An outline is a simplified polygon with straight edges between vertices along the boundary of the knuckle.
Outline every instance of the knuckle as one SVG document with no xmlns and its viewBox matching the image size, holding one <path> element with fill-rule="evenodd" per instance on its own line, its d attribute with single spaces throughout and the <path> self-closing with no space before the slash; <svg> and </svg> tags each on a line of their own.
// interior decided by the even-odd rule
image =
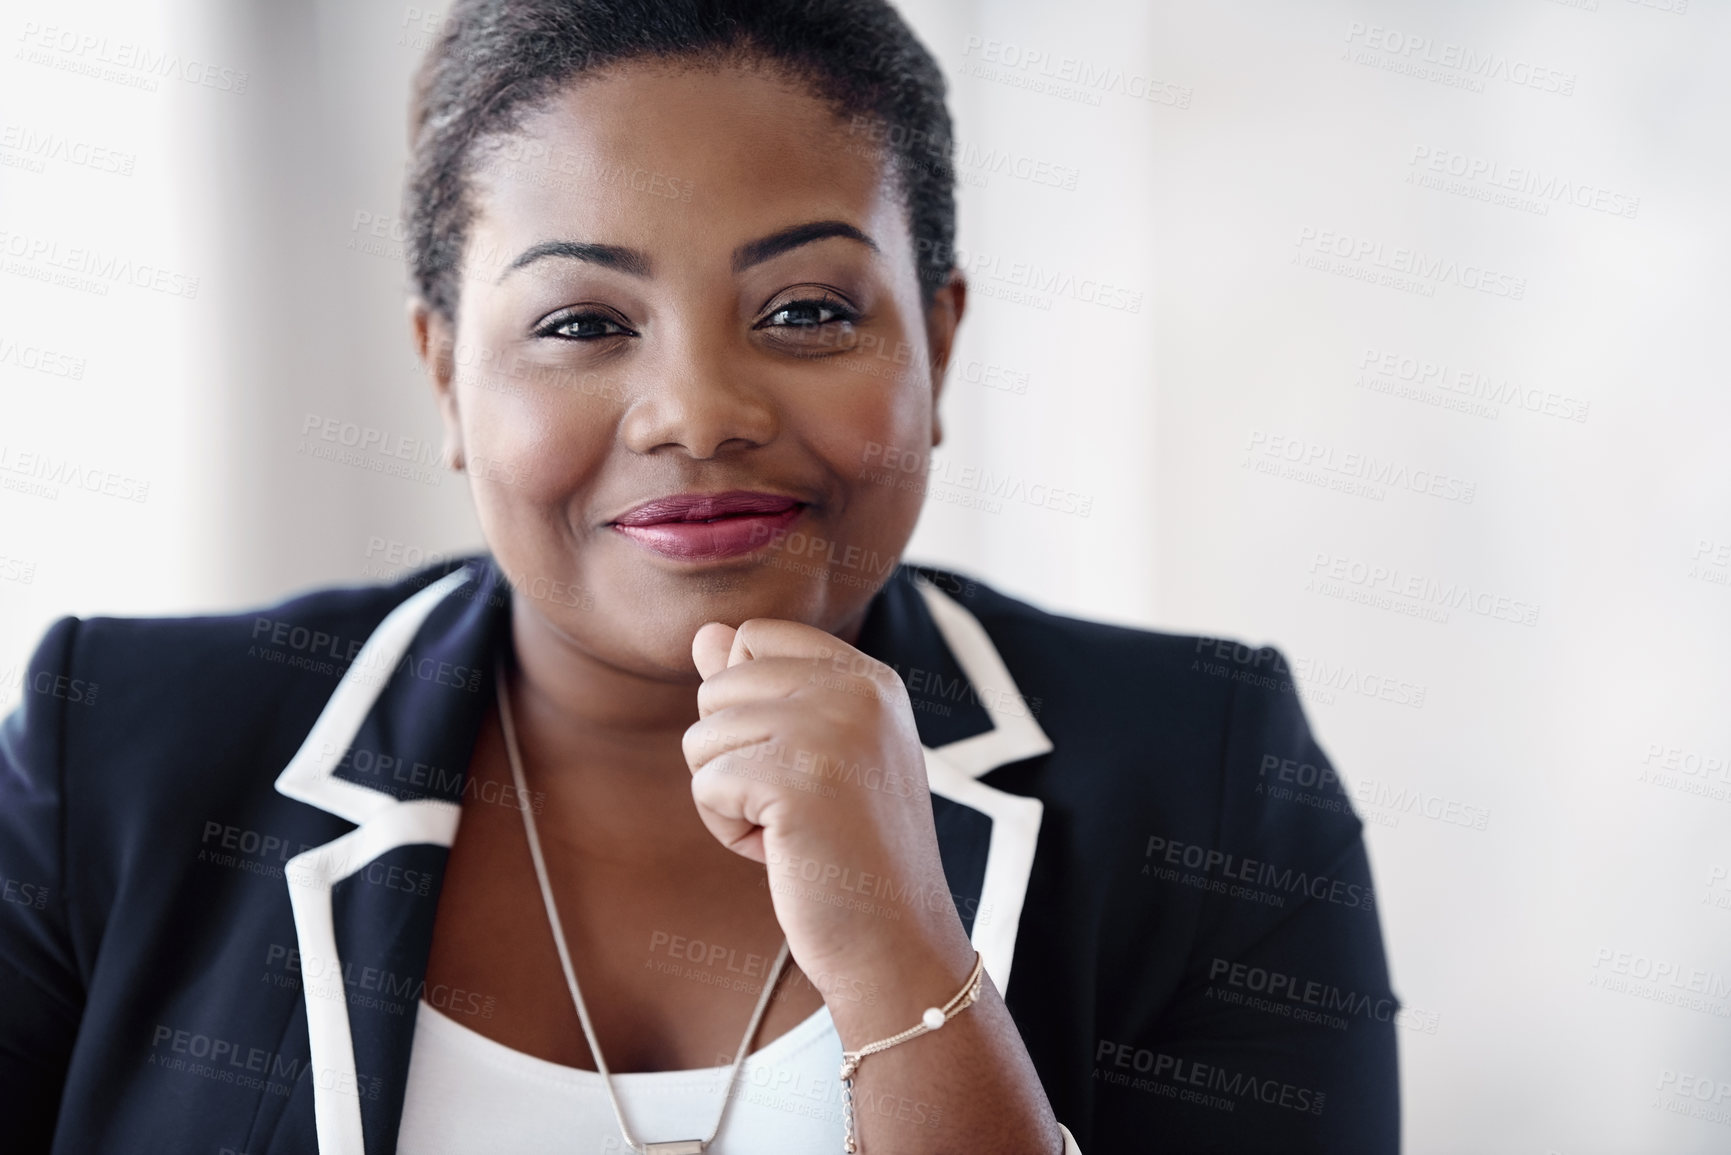
<svg viewBox="0 0 1731 1155">
<path fill-rule="evenodd" d="M 691 789 L 693 798 L 698 804 L 713 808 L 720 799 L 721 786 L 712 767 L 706 766 L 691 777 Z"/>
</svg>

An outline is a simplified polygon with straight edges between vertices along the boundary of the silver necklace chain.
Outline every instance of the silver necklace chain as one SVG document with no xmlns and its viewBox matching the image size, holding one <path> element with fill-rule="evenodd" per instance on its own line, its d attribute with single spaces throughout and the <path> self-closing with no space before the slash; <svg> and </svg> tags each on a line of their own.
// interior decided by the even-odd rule
<svg viewBox="0 0 1731 1155">
<path fill-rule="evenodd" d="M 700 1155 L 717 1136 L 724 1120 L 742 1064 L 767 1008 L 768 1002 L 790 954 L 785 938 L 768 975 L 735 1056 L 714 1127 L 706 1139 L 641 1144 L 632 1136 L 601 1052 L 578 982 L 557 909 L 531 807 L 515 731 L 503 661 L 495 669 L 501 724 L 530 852 L 564 975 L 588 1045 L 626 1145 L 642 1155 Z"/>
</svg>

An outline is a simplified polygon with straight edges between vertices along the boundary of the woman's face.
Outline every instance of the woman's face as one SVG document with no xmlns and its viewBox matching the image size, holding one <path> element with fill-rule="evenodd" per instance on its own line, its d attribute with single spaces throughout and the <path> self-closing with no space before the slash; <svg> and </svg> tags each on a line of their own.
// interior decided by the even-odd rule
<svg viewBox="0 0 1731 1155">
<path fill-rule="evenodd" d="M 574 82 L 512 136 L 471 156 L 476 215 L 467 238 L 454 329 L 417 307 L 416 336 L 438 391 L 449 443 L 464 457 L 485 538 L 518 592 L 515 611 L 605 663 L 657 678 L 691 678 L 690 641 L 703 622 L 773 617 L 802 621 L 849 639 L 904 548 L 921 511 L 925 459 L 938 437 L 934 406 L 964 294 L 959 281 L 943 290 L 929 316 L 922 308 L 905 208 L 867 131 L 854 132 L 817 99 L 773 71 L 628 64 Z"/>
</svg>

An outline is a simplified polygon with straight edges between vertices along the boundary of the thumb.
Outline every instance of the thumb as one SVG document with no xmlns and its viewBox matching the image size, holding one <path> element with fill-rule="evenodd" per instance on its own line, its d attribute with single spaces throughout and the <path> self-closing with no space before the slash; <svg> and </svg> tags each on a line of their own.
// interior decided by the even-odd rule
<svg viewBox="0 0 1731 1155">
<path fill-rule="evenodd" d="M 699 628 L 692 641 L 692 655 L 695 666 L 701 677 L 706 680 L 726 668 L 736 632 L 734 628 L 719 622 L 709 622 Z"/>
</svg>

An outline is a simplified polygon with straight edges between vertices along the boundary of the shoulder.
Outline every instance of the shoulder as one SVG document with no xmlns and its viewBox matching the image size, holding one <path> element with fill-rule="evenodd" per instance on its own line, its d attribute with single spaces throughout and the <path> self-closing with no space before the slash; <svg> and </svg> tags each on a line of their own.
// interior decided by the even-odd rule
<svg viewBox="0 0 1731 1155">
<path fill-rule="evenodd" d="M 985 630 L 1031 714 L 1052 743 L 1051 754 L 995 771 L 991 781 L 1005 789 L 1042 798 L 1050 816 L 1076 825 L 1076 855 L 1126 854 L 1141 865 L 1156 859 L 1217 866 L 1222 851 L 1317 867 L 1358 844 L 1362 828 L 1344 784 L 1312 732 L 1292 669 L 1279 649 L 1219 637 L 1167 633 L 1088 621 L 1047 612 L 964 575 L 922 568 L 921 575 L 968 610 Z"/>
<path fill-rule="evenodd" d="M 97 699 L 141 701 L 168 691 L 202 689 L 215 693 L 256 692 L 260 684 L 339 675 L 390 611 L 435 580 L 467 563 L 467 558 L 405 575 L 389 584 L 331 586 L 313 590 L 274 603 L 222 614 L 170 617 L 98 617 L 61 620 L 50 630 L 50 638 L 65 636 L 65 643 L 51 652 L 62 658 L 63 672 L 97 684 Z"/>
<path fill-rule="evenodd" d="M 1261 708 L 1283 705 L 1299 713 L 1297 686 L 1285 656 L 1275 646 L 1253 646 L 1232 638 L 1173 633 L 1099 622 L 1053 613 L 1001 592 L 974 577 L 929 567 L 917 567 L 915 572 L 970 613 L 984 629 L 1037 720 L 1057 741 L 1062 730 L 1074 738 L 1097 732 L 1118 747 L 1142 737 L 1169 747 L 1176 742 L 1217 755 L 1228 737 L 1230 724 Z"/>
<path fill-rule="evenodd" d="M 152 794 L 261 780 L 259 766 L 281 770 L 329 699 L 341 677 L 379 623 L 413 594 L 470 559 L 461 559 L 381 585 L 328 587 L 248 610 L 203 616 L 62 618 L 49 628 L 23 673 L 23 702 L 7 723 L 14 772 L 73 774 L 98 796 L 124 798 L 140 790 Z"/>
<path fill-rule="evenodd" d="M 421 589 L 465 563 L 455 562 L 408 574 L 389 584 L 343 585 L 314 589 L 271 604 L 222 614 L 175 617 L 136 618 L 96 617 L 80 622 L 75 660 L 109 667 L 166 661 L 193 665 L 232 656 L 237 644 L 244 650 L 255 645 L 316 656 L 338 655 L 348 661 L 350 642 L 357 648 L 390 611 Z"/>
</svg>

